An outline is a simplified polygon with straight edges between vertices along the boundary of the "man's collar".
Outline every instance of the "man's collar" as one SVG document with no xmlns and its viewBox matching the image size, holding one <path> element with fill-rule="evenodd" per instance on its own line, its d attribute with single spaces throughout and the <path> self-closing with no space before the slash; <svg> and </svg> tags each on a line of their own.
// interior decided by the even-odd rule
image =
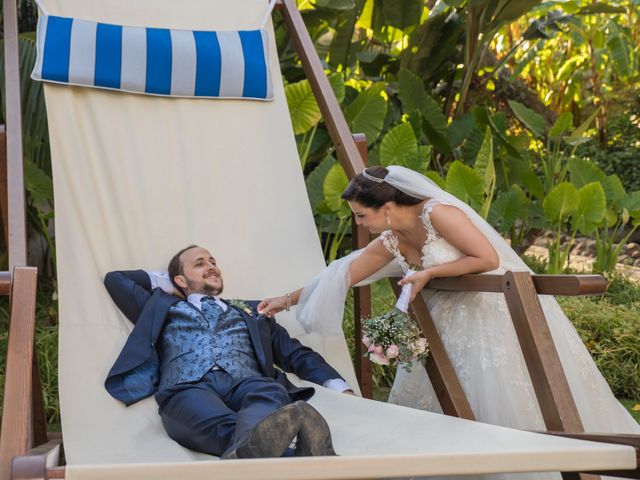
<svg viewBox="0 0 640 480">
<path fill-rule="evenodd" d="M 201 306 L 202 298 L 208 295 L 200 293 L 192 293 L 187 297 L 187 301 L 193 305 L 201 311 Z M 219 296 L 213 296 L 216 302 L 222 307 L 223 311 L 226 311 L 228 307 L 227 303 L 221 300 Z"/>
</svg>

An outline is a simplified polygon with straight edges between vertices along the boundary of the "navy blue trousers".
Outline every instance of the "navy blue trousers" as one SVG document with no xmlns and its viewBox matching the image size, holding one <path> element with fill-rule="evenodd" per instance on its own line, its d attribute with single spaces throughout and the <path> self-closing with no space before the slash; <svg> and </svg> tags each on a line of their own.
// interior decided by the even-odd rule
<svg viewBox="0 0 640 480">
<path fill-rule="evenodd" d="M 246 439 L 250 432 L 261 420 L 274 411 L 291 402 L 287 389 L 275 380 L 268 377 L 257 376 L 238 381 L 234 380 L 228 373 L 222 370 L 208 372 L 199 382 L 180 384 L 157 393 L 156 398 L 164 427 L 171 438 L 189 449 L 215 455 L 222 455 L 230 446 Z"/>
</svg>

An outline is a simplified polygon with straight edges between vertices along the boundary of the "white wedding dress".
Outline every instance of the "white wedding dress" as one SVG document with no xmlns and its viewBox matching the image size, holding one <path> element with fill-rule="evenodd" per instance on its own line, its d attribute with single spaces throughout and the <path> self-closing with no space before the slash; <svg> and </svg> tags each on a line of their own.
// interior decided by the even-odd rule
<svg viewBox="0 0 640 480">
<path fill-rule="evenodd" d="M 546 430 L 503 293 L 450 292 L 425 290 L 423 295 L 466 396 L 477 419 L 483 422 L 522 429 Z M 540 301 L 583 425 L 587 432 L 640 434 L 640 426 L 615 398 L 573 326 L 553 296 L 540 296 Z M 453 206 L 461 210 L 488 240 L 498 253 L 501 267 L 494 272 L 530 270 L 498 232 L 471 207 L 419 173 L 401 166 L 389 166 L 382 181 L 412 197 L 426 200 L 421 217 L 427 236 L 422 252 L 422 268 L 454 261 L 463 254 L 441 237 L 431 224 L 430 214 L 437 204 Z M 297 318 L 306 330 L 331 335 L 341 334 L 345 298 L 350 285 L 349 266 L 363 251 L 358 250 L 333 262 L 306 285 L 301 293 L 296 309 Z M 414 365 L 410 372 L 399 367 L 388 401 L 401 405 L 438 412 L 442 411 L 425 370 L 421 365 Z M 398 248 L 398 241 L 392 230 L 381 233 L 382 242 L 396 259 L 359 284 L 367 284 L 380 278 L 399 275 L 410 268 Z M 503 475 L 482 478 L 521 478 L 547 480 L 561 480 L 558 473 Z"/>
<path fill-rule="evenodd" d="M 523 429 L 544 430 L 545 427 L 504 296 L 500 293 L 426 291 L 423 295 L 465 393 L 477 419 L 483 422 Z M 540 299 L 557 349 L 586 431 L 597 432 L 640 433 L 640 426 L 615 398 L 574 328 L 553 297 L 541 295 Z M 408 372 L 402 368 L 398 368 L 389 399 L 391 403 L 437 412 L 442 412 L 433 388 L 424 368 L 417 364 Z M 422 218 L 428 236 L 422 250 L 422 267 L 426 268 L 458 259 L 462 254 L 437 233 L 430 221 L 430 213 L 438 201 L 425 202 Z M 405 272 L 409 266 L 398 249 L 398 241 L 393 232 L 387 231 L 380 235 L 384 245 L 396 258 Z M 559 473 L 517 475 L 517 478 L 561 479 Z"/>
</svg>

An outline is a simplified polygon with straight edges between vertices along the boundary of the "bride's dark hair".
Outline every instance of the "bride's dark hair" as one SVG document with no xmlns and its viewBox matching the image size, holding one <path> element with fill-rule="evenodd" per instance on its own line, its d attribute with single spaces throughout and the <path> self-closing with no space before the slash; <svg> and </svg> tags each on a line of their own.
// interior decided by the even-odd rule
<svg viewBox="0 0 640 480">
<path fill-rule="evenodd" d="M 385 182 L 378 182 L 365 178 L 361 172 L 355 176 L 349 183 L 341 197 L 344 200 L 357 202 L 365 207 L 378 209 L 388 202 L 393 201 L 399 205 L 411 206 L 419 203 L 423 200 L 408 195 Z M 383 179 L 389 172 L 385 167 L 375 166 L 366 169 L 366 173 L 370 176 Z"/>
</svg>

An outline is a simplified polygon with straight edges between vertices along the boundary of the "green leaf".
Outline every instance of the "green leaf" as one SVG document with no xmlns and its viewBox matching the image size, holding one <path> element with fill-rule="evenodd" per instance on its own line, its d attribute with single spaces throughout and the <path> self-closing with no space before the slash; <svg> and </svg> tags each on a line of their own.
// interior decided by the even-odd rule
<svg viewBox="0 0 640 480">
<path fill-rule="evenodd" d="M 330 84 L 338 102 L 338 103 L 342 103 L 345 97 L 346 91 L 344 81 L 342 74 L 336 72 L 329 75 L 328 78 Z"/>
<path fill-rule="evenodd" d="M 580 197 L 579 196 L 577 188 L 573 185 L 567 182 L 562 182 L 550 191 L 543 201 L 543 207 L 545 215 L 552 224 L 561 222 L 574 213 L 578 207 Z"/>
<path fill-rule="evenodd" d="M 53 186 L 52 179 L 42 170 L 30 161 L 24 161 L 24 177 L 26 190 L 30 193 L 33 200 L 36 204 L 45 204 L 53 200 Z"/>
<path fill-rule="evenodd" d="M 543 137 L 546 125 L 543 117 L 532 110 L 526 107 L 523 104 L 509 99 L 508 103 L 515 115 L 521 123 L 533 133 L 535 137 Z"/>
<path fill-rule="evenodd" d="M 600 183 L 596 182 L 592 182 L 584 186 L 578 190 L 579 200 L 576 210 L 572 215 L 572 222 L 573 228 L 584 234 L 590 234 L 604 218 L 606 213 L 606 204 L 605 193 Z"/>
<path fill-rule="evenodd" d="M 394 164 L 402 164 L 416 156 L 418 148 L 416 138 L 413 130 L 410 124 L 406 123 L 402 123 L 391 129 L 384 137 L 380 146 L 380 161 L 382 165 L 386 166 Z"/>
<path fill-rule="evenodd" d="M 573 116 L 571 112 L 563 112 L 556 120 L 551 128 L 548 133 L 549 138 L 554 139 L 558 138 L 565 132 L 570 129 L 573 125 Z"/>
<path fill-rule="evenodd" d="M 305 183 L 311 206 L 314 214 L 320 213 L 317 210 L 319 204 L 324 201 L 324 182 L 328 172 L 337 161 L 331 156 L 327 156 L 324 160 L 322 160 L 306 178 Z"/>
<path fill-rule="evenodd" d="M 606 183 L 606 174 L 596 165 L 590 161 L 585 159 L 573 157 L 568 160 L 568 170 L 570 174 L 571 181 L 578 189 L 592 182 Z"/>
<path fill-rule="evenodd" d="M 321 119 L 321 113 L 308 80 L 305 79 L 295 83 L 289 84 L 285 87 L 285 93 L 295 134 L 302 134 L 307 132 L 317 125 Z M 344 99 L 345 91 L 345 86 L 342 77 L 339 73 L 334 73 L 328 78 L 339 103 Z"/>
<path fill-rule="evenodd" d="M 627 194 L 622 183 L 620 179 L 617 175 L 613 174 L 608 176 L 603 184 L 604 191 L 609 205 L 619 205 L 622 200 L 627 196 Z"/>
<path fill-rule="evenodd" d="M 447 134 L 448 121 L 442 112 L 439 104 L 431 96 L 426 93 L 421 79 L 411 71 L 403 68 L 399 73 L 399 97 L 402 103 L 404 112 L 410 112 L 417 109 L 422 113 L 424 121 L 424 130 L 430 142 L 441 152 L 445 154 L 450 154 L 451 150 Z"/>
<path fill-rule="evenodd" d="M 425 176 L 431 180 L 438 185 L 441 189 L 446 190 L 446 182 L 444 178 L 442 178 L 438 172 L 431 170 L 425 172 Z"/>
<path fill-rule="evenodd" d="M 640 218 L 640 191 L 634 191 L 634 192 L 627 194 L 621 201 L 622 206 L 629 211 L 632 217 Z"/>
<path fill-rule="evenodd" d="M 541 180 L 536 173 L 531 170 L 529 170 L 522 175 L 522 182 L 525 187 L 530 194 L 534 197 L 540 200 L 543 200 L 545 196 L 544 186 Z"/>
<path fill-rule="evenodd" d="M 631 59 L 629 46 L 627 40 L 623 35 L 620 29 L 614 21 L 608 22 L 609 36 L 607 44 L 617 70 L 622 77 L 628 77 L 631 73 Z"/>
<path fill-rule="evenodd" d="M 424 129 L 429 140 L 442 154 L 450 154 L 451 148 L 447 136 L 447 121 L 441 110 L 440 106 L 431 96 L 426 95 L 424 102 L 424 106 L 422 110 L 423 116 L 425 122 Z"/>
<path fill-rule="evenodd" d="M 320 121 L 321 117 L 320 111 L 310 86 L 309 82 L 305 79 L 295 83 L 285 86 L 285 93 L 293 127 L 295 134 L 301 134 L 310 130 Z"/>
<path fill-rule="evenodd" d="M 621 6 L 614 6 L 607 2 L 597 2 L 587 5 L 579 9 L 577 13 L 581 15 L 596 14 L 610 14 L 625 13 L 625 8 Z"/>
<path fill-rule="evenodd" d="M 341 199 L 341 196 L 348 184 L 348 179 L 342 167 L 339 163 L 335 163 L 328 172 L 325 178 L 323 188 L 324 197 L 327 205 L 332 211 L 337 213 L 339 217 L 343 218 L 346 216 L 350 215 L 350 211 L 345 201 Z"/>
<path fill-rule="evenodd" d="M 494 23 L 498 22 L 502 23 L 511 22 L 519 18 L 531 10 L 532 8 L 541 3 L 541 0 L 501 0 L 496 10 L 497 14 L 494 20 Z"/>
<path fill-rule="evenodd" d="M 481 149 L 484 138 L 483 132 L 481 128 L 474 128 L 466 139 L 462 146 L 460 150 L 462 157 L 466 163 L 473 163 L 476 158 L 478 153 Z"/>
<path fill-rule="evenodd" d="M 335 23 L 335 34 L 329 47 L 329 57 L 328 64 L 336 70 L 341 65 L 344 71 L 354 60 L 353 54 L 358 52 L 352 52 L 354 31 L 357 18 L 357 8 L 355 8 L 339 17 Z"/>
<path fill-rule="evenodd" d="M 535 200 L 528 205 L 527 212 L 527 226 L 531 228 L 541 229 L 548 228 L 550 224 L 545 214 L 544 210 L 542 206 L 541 201 Z"/>
<path fill-rule="evenodd" d="M 424 4 L 424 0 L 382 0 L 382 14 L 386 24 L 400 29 L 405 30 L 409 27 L 417 24 L 420 20 Z"/>
<path fill-rule="evenodd" d="M 315 0 L 315 7 L 339 11 L 347 11 L 352 10 L 355 6 L 355 0 Z"/>
<path fill-rule="evenodd" d="M 365 133 L 368 143 L 370 144 L 376 141 L 382 129 L 387 111 L 387 102 L 381 95 L 384 88 L 384 84 L 376 84 L 361 92 L 356 98 L 345 110 L 345 116 L 353 133 Z"/>
<path fill-rule="evenodd" d="M 526 198 L 522 192 L 511 191 L 507 192 L 502 192 L 494 202 L 491 207 L 490 218 L 492 223 L 500 225 L 500 229 L 503 233 L 509 231 L 514 224 L 516 220 L 526 214 L 528 203 Z"/>
<path fill-rule="evenodd" d="M 407 113 L 416 110 L 422 111 L 423 107 L 423 100 L 426 94 L 422 80 L 414 73 L 403 67 L 399 72 L 399 86 L 398 95 L 401 101 L 403 107 L 403 111 Z"/>
<path fill-rule="evenodd" d="M 484 140 L 476 158 L 475 168 L 484 178 L 485 194 L 490 186 L 495 184 L 496 178 L 494 163 L 493 146 L 493 138 L 490 127 L 487 127 L 485 133 Z"/>
<path fill-rule="evenodd" d="M 588 118 L 565 139 L 568 144 L 573 145 L 579 143 L 585 136 L 586 132 L 598 113 L 597 107 Z"/>
<path fill-rule="evenodd" d="M 446 179 L 446 190 L 457 197 L 461 200 L 471 205 L 474 209 L 478 209 L 483 202 L 484 182 L 482 176 L 472 168 L 456 160 L 450 167 Z"/>
<path fill-rule="evenodd" d="M 475 168 L 483 177 L 484 181 L 484 192 L 485 198 L 480 213 L 483 218 L 488 218 L 490 208 L 493 198 L 496 181 L 496 175 L 494 163 L 493 146 L 493 136 L 490 127 L 487 126 L 483 143 L 476 159 Z"/>
<path fill-rule="evenodd" d="M 476 121 L 472 112 L 467 112 L 462 116 L 454 120 L 448 127 L 448 135 L 452 147 L 458 147 L 470 136 L 476 125 Z"/>
</svg>

